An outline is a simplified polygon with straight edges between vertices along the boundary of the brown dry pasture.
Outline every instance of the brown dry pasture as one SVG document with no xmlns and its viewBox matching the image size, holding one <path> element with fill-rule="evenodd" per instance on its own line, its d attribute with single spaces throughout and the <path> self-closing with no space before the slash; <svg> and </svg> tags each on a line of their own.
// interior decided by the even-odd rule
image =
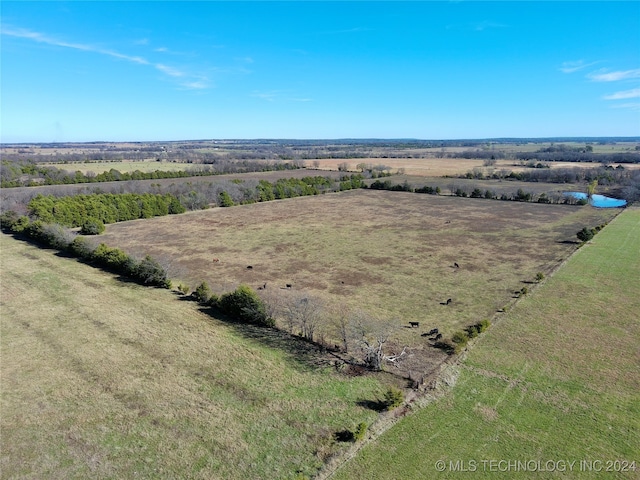
<svg viewBox="0 0 640 480">
<path fill-rule="evenodd" d="M 549 205 L 427 195 L 403 192 L 359 190 L 225 208 L 217 208 L 172 216 L 109 225 L 99 240 L 138 256 L 149 254 L 170 265 L 173 276 L 193 287 L 205 280 L 217 294 L 229 291 L 242 282 L 256 288 L 266 283 L 267 289 L 284 299 L 299 292 L 322 298 L 328 305 L 362 309 L 397 326 L 396 341 L 425 349 L 428 342 L 419 336 L 425 329 L 438 328 L 446 335 L 493 315 L 514 301 L 514 292 L 525 286 L 532 288 L 537 271 L 549 275 L 576 249 L 576 232 L 585 226 L 594 227 L 613 218 L 618 211 L 565 205 Z M 420 329 L 404 328 L 411 322 L 420 322 Z"/>
</svg>

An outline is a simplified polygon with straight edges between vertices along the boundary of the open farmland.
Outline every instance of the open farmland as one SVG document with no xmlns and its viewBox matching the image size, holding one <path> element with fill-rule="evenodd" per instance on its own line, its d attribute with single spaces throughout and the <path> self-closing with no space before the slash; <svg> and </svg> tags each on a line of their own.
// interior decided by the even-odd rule
<svg viewBox="0 0 640 480">
<path fill-rule="evenodd" d="M 47 167 L 53 167 L 73 172 L 79 171 L 85 174 L 92 172 L 98 174 L 114 169 L 124 173 L 130 173 L 136 171 L 144 172 L 165 171 L 187 171 L 193 168 L 197 168 L 197 166 L 187 163 L 159 161 L 154 160 L 140 161 L 142 160 L 128 161 L 103 161 L 75 162 L 71 164 L 55 162 L 56 163 L 42 163 L 41 165 Z"/>
<path fill-rule="evenodd" d="M 305 160 L 306 165 L 310 168 L 314 167 L 325 170 L 337 170 L 338 166 L 346 164 L 349 171 L 359 171 L 357 165 L 364 163 L 366 165 L 384 165 L 390 168 L 391 172 L 403 171 L 409 175 L 428 177 L 459 176 L 471 171 L 477 170 L 486 175 L 502 170 L 509 172 L 520 172 L 530 170 L 523 161 L 515 161 L 511 159 L 496 160 L 496 164 L 490 167 L 484 166 L 484 159 L 453 158 L 360 158 L 358 159 L 333 159 Z M 552 169 L 581 168 L 591 169 L 597 167 L 598 163 L 588 162 L 563 162 L 556 161 L 544 163 Z M 634 169 L 640 168 L 640 164 L 625 164 L 623 168 Z M 614 168 L 618 164 L 612 164 Z"/>
<path fill-rule="evenodd" d="M 484 166 L 484 160 L 480 159 L 454 158 L 374 158 L 342 159 L 329 159 L 307 160 L 302 161 L 308 168 L 330 171 L 338 170 L 338 167 L 346 164 L 350 172 L 360 171 L 358 165 L 362 164 L 375 166 L 382 165 L 389 167 L 391 172 L 403 171 L 407 174 L 425 177 L 458 176 L 477 169 L 487 176 L 496 171 L 503 170 L 517 172 L 525 171 L 529 169 L 523 161 L 506 160 L 499 160 L 491 167 Z M 149 160 L 145 161 L 133 160 L 121 161 L 99 161 L 64 163 L 57 162 L 51 163 L 40 163 L 44 167 L 53 167 L 72 172 L 80 171 L 84 174 L 91 172 L 98 174 L 115 169 L 122 173 L 130 173 L 137 170 L 141 172 L 168 171 L 186 171 L 199 169 L 203 165 L 176 161 L 163 161 Z M 593 168 L 598 165 L 591 162 L 562 162 L 556 161 L 546 163 L 551 169 L 572 168 Z M 640 168 L 640 164 L 626 164 L 624 168 Z"/>
<path fill-rule="evenodd" d="M 297 472 L 310 476 L 336 447 L 331 438 L 334 433 L 374 419 L 377 414 L 357 402 L 376 399 L 383 389 L 378 376 L 348 377 L 340 375 L 304 343 L 275 332 L 228 324 L 199 311 L 193 302 L 182 302 L 170 291 L 137 286 L 83 264 L 1 234 L 0 239 L 2 270 L 1 375 L 2 379 L 0 461 L 1 478 L 73 479 L 88 478 L 201 478 L 206 479 L 295 478 Z"/>
<path fill-rule="evenodd" d="M 640 380 L 638 340 L 640 336 L 640 286 L 637 280 L 640 269 L 640 209 L 629 207 L 531 295 L 524 299 L 478 340 L 461 366 L 457 383 L 448 393 L 414 415 L 405 418 L 367 447 L 332 478 L 343 480 L 457 478 L 469 475 L 487 478 L 640 478 Z M 541 462 L 542 466 L 535 471 L 493 466 L 482 460 L 500 461 Z"/>
<path fill-rule="evenodd" d="M 437 327 L 446 335 L 458 329 L 494 315 L 497 310 L 514 301 L 514 292 L 531 283 L 538 272 L 551 273 L 575 248 L 575 233 L 585 225 L 592 227 L 610 220 L 618 211 L 559 205 L 548 205 L 435 196 L 400 192 L 354 191 L 187 213 L 183 215 L 109 225 L 99 240 L 137 255 L 149 254 L 171 265 L 173 274 L 193 287 L 206 280 L 216 294 L 229 291 L 242 282 L 256 288 L 266 283 L 268 291 L 285 298 L 300 292 L 323 299 L 329 305 L 361 309 L 396 326 L 395 340 L 416 348 L 414 353 L 429 356 L 433 350 L 420 335 L 422 329 L 403 328 L 412 320 L 426 329 Z M 443 305 L 451 297 L 451 305 Z"/>
</svg>

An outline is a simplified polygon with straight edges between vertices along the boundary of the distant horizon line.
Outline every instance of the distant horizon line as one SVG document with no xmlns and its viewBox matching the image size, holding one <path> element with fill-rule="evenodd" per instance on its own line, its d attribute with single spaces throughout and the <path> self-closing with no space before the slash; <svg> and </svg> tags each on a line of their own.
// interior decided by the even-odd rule
<svg viewBox="0 0 640 480">
<path fill-rule="evenodd" d="M 112 140 L 68 141 L 33 141 L 11 142 L 0 142 L 0 146 L 20 145 L 85 144 L 130 143 L 170 143 L 193 142 L 258 142 L 262 141 L 281 142 L 289 141 L 300 142 L 342 142 L 347 141 L 356 142 L 466 142 L 472 141 L 476 142 L 507 141 L 535 141 L 539 142 L 546 141 L 601 141 L 640 142 L 640 136 L 548 136 L 546 137 L 512 137 L 442 138 L 424 139 L 412 137 L 394 137 L 390 138 L 380 137 L 355 137 L 321 138 L 256 137 L 252 138 L 212 138 L 169 140 Z"/>
</svg>

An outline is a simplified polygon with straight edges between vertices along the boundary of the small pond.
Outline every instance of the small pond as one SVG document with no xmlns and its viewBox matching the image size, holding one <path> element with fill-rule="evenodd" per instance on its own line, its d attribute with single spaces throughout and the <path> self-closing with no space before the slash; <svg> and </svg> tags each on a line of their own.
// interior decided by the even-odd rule
<svg viewBox="0 0 640 480">
<path fill-rule="evenodd" d="M 618 208 L 627 206 L 627 201 L 622 199 L 618 199 L 601 195 L 594 194 L 589 201 L 590 205 L 600 208 Z M 564 192 L 564 195 L 570 196 L 579 199 L 587 199 L 588 197 L 587 193 L 577 192 Z"/>
</svg>

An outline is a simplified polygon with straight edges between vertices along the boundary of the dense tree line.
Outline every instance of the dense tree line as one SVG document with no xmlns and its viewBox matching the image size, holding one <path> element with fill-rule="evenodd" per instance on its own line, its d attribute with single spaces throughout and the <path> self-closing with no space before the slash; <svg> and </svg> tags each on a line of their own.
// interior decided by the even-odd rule
<svg viewBox="0 0 640 480">
<path fill-rule="evenodd" d="M 483 159 L 490 159 L 494 160 L 505 159 L 517 160 L 525 162 L 569 162 L 585 162 L 607 164 L 631 164 L 640 163 L 640 152 L 595 153 L 591 150 L 576 147 L 566 148 L 549 147 L 533 152 L 506 152 L 499 149 L 480 149 L 468 150 L 443 154 L 448 158 Z"/>
<path fill-rule="evenodd" d="M 129 194 L 100 194 L 67 196 L 59 197 L 38 195 L 29 202 L 28 207 L 29 215 L 45 223 L 57 223 L 64 226 L 73 227 L 79 227 L 84 225 L 90 220 L 98 221 L 104 224 L 171 214 L 183 213 L 185 209 L 175 196 L 168 194 L 164 195 L 156 194 Z"/>
<path fill-rule="evenodd" d="M 640 163 L 640 152 L 597 153 L 581 149 L 573 150 L 561 150 L 529 152 L 516 152 L 515 158 L 526 161 L 550 161 L 573 162 L 589 162 L 607 164 L 615 163 L 622 164 L 629 164 Z"/>
<path fill-rule="evenodd" d="M 496 200 L 525 202 L 567 204 L 578 205 L 587 203 L 587 201 L 582 201 L 573 197 L 556 194 L 551 196 L 545 193 L 537 195 L 530 192 L 526 192 L 521 188 L 512 193 L 505 193 L 499 194 L 489 189 L 482 189 L 478 187 L 459 187 L 451 186 L 451 195 L 459 197 L 480 198 Z M 414 187 L 406 181 L 396 185 L 389 180 L 383 181 L 377 180 L 371 184 L 369 188 L 378 190 L 401 191 L 437 195 L 441 194 L 441 188 L 428 186 Z"/>
<path fill-rule="evenodd" d="M 512 180 L 527 182 L 542 183 L 575 184 L 586 184 L 596 181 L 599 186 L 607 187 L 615 190 L 615 194 L 631 203 L 640 200 L 640 170 L 628 168 L 619 165 L 615 168 L 611 166 L 601 166 L 593 168 L 574 167 L 570 168 L 542 168 L 541 164 L 529 170 L 515 172 L 503 169 L 493 170 L 486 174 L 480 167 L 466 173 L 461 178 L 481 180 L 489 179 Z"/>
<path fill-rule="evenodd" d="M 300 179 L 294 178 L 283 178 L 273 182 L 265 180 L 237 180 L 207 184 L 190 184 L 174 185 L 168 188 L 171 193 L 177 196 L 185 207 L 190 210 L 196 210 L 213 206 L 219 206 L 223 207 L 305 196 L 365 187 L 365 176 L 361 174 L 352 174 L 350 175 L 343 175 L 337 180 L 324 176 L 308 176 Z"/>
<path fill-rule="evenodd" d="M 232 173 L 240 173 L 296 169 L 301 168 L 301 164 L 294 162 L 256 162 L 247 160 L 239 161 L 227 161 L 215 159 L 204 165 L 192 166 L 185 170 L 171 171 L 156 170 L 152 172 L 142 172 L 138 170 L 131 172 L 123 172 L 113 169 L 97 174 L 90 172 L 85 174 L 80 171 L 73 172 L 58 168 L 39 165 L 33 162 L 12 162 L 4 159 L 0 165 L 0 187 L 5 188 L 25 186 L 54 185 L 139 180 L 151 180 L 227 174 Z"/>
</svg>

